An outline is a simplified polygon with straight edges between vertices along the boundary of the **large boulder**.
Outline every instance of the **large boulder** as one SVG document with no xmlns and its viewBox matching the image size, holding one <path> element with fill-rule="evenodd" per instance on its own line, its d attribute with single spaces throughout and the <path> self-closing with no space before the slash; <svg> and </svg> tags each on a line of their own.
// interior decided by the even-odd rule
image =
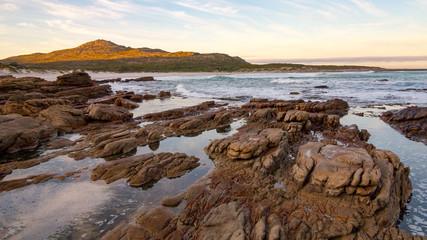
<svg viewBox="0 0 427 240">
<path fill-rule="evenodd" d="M 362 195 L 370 195 L 374 194 L 378 187 L 381 176 L 381 171 L 372 158 L 365 149 L 357 148 L 345 148 L 333 145 L 327 145 L 323 143 L 309 143 L 300 147 L 297 159 L 297 163 L 293 169 L 293 174 L 296 181 L 301 185 L 307 181 L 315 191 L 323 192 L 328 195 L 332 196 L 336 196 L 342 193 Z"/>
<path fill-rule="evenodd" d="M 7 115 L 0 115 L 0 153 L 3 152 L 12 153 L 24 149 L 29 149 L 34 148 L 38 146 L 40 142 L 47 140 L 56 136 L 57 134 L 57 129 L 50 124 L 46 124 L 38 120 L 28 117 L 24 117 L 17 114 L 11 114 Z"/>
<path fill-rule="evenodd" d="M 43 118 L 58 128 L 64 131 L 70 131 L 74 128 L 80 127 L 86 125 L 86 121 L 84 117 L 83 111 L 79 109 L 75 109 L 68 105 L 54 105 L 40 112 L 39 117 Z"/>
<path fill-rule="evenodd" d="M 110 121 L 118 121 L 116 120 L 126 121 L 132 118 L 133 114 L 128 111 L 127 109 L 113 105 L 103 104 L 91 104 L 88 108 L 88 113 L 91 118 L 95 120 Z"/>
<path fill-rule="evenodd" d="M 94 85 L 95 81 L 93 81 L 89 75 L 90 74 L 88 74 L 84 72 L 75 72 L 63 75 L 57 77 L 56 84 L 64 86 L 86 87 L 88 87 Z"/>
</svg>

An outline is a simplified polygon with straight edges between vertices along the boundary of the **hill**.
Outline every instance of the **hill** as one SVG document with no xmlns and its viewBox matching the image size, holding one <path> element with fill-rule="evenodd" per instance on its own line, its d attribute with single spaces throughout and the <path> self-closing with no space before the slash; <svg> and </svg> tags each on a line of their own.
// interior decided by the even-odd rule
<svg viewBox="0 0 427 240">
<path fill-rule="evenodd" d="M 81 45 L 75 48 L 54 51 L 49 53 L 38 53 L 16 56 L 0 60 L 0 68 L 16 69 L 20 68 L 23 69 L 27 68 L 35 70 L 77 70 L 100 71 L 123 72 L 139 72 L 143 71 L 148 72 L 196 72 L 229 71 L 256 72 L 262 71 L 271 72 L 300 72 L 335 71 L 358 71 L 381 70 L 382 68 L 353 66 L 331 66 L 333 65 L 319 66 L 286 63 L 268 64 L 251 64 L 240 58 L 218 53 L 202 54 L 195 52 L 168 52 L 160 49 L 144 48 L 134 48 L 122 46 L 106 40 L 96 40 Z"/>
<path fill-rule="evenodd" d="M 96 40 L 81 45 L 75 48 L 54 51 L 49 53 L 36 53 L 27 55 L 23 55 L 11 57 L 2 60 L 3 63 L 10 63 L 15 62 L 19 64 L 24 64 L 43 63 L 65 61 L 76 61 L 99 60 L 105 60 L 125 58 L 135 58 L 158 57 L 170 57 L 175 58 L 195 55 L 197 53 L 191 52 L 177 52 L 171 53 L 160 49 L 140 48 L 131 48 L 116 44 L 110 41 L 102 40 Z"/>
</svg>

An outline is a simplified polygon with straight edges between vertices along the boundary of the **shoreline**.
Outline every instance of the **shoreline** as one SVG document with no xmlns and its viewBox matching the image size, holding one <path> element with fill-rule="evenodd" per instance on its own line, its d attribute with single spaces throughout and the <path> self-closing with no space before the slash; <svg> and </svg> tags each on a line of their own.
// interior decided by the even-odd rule
<svg viewBox="0 0 427 240">
<path fill-rule="evenodd" d="M 248 71 L 226 72 L 126 72 L 122 73 L 118 72 L 99 72 L 85 71 L 95 80 L 101 80 L 117 78 L 136 78 L 148 76 L 157 77 L 183 77 L 206 76 L 218 76 L 222 75 L 223 76 L 245 74 L 266 74 L 270 73 L 274 74 L 283 73 L 343 73 L 372 72 L 406 72 L 427 71 L 427 69 L 385 69 L 380 71 L 376 70 L 367 70 L 329 71 L 261 71 Z M 12 75 L 16 77 L 39 77 L 45 79 L 49 81 L 55 81 L 58 76 L 68 73 L 70 73 L 73 71 L 66 71 L 62 72 L 54 70 L 50 71 L 36 71 L 12 72 L 8 70 L 0 70 L 0 75 Z"/>
</svg>

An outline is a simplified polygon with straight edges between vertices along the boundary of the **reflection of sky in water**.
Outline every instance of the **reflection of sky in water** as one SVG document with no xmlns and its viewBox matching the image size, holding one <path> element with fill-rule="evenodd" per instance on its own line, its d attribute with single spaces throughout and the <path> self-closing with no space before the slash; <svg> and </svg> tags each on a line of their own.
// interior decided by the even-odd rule
<svg viewBox="0 0 427 240">
<path fill-rule="evenodd" d="M 81 239 L 83 235 L 88 239 L 101 237 L 105 231 L 110 230 L 122 220 L 128 219 L 139 209 L 143 207 L 151 208 L 158 205 L 162 199 L 168 196 L 173 196 L 184 191 L 197 180 L 203 176 L 212 168 L 213 164 L 203 149 L 211 140 L 225 137 L 235 133 L 237 128 L 245 122 L 241 120 L 231 124 L 231 128 L 226 132 L 216 129 L 203 132 L 193 137 L 174 137 L 163 140 L 155 152 L 182 152 L 200 158 L 201 166 L 179 178 L 169 179 L 163 178 L 148 189 L 132 188 L 123 179 L 107 185 L 102 181 L 93 182 L 89 178 L 90 172 L 86 170 L 79 179 L 69 178 L 64 181 L 53 180 L 37 185 L 32 185 L 0 194 L 0 228 L 5 228 L 19 233 L 10 238 L 12 239 L 43 239 L 53 234 L 53 238 L 62 238 Z M 91 169 L 104 160 L 87 158 L 79 161 L 75 161 L 65 156 L 59 156 L 51 160 L 28 169 L 15 170 L 11 175 L 7 176 L 6 180 L 21 178 L 30 175 L 45 173 L 57 173 L 62 174 L 66 172 L 87 166 Z M 151 152 L 150 147 L 138 147 L 137 154 Z M 178 213 L 184 206 L 184 202 L 176 208 L 171 209 Z"/>
<path fill-rule="evenodd" d="M 353 115 L 347 115 L 340 120 L 343 125 L 357 124 L 360 129 L 366 129 L 372 134 L 368 142 L 373 144 L 378 149 L 391 150 L 400 157 L 400 161 L 411 168 L 410 178 L 412 182 L 413 190 L 413 195 L 411 201 L 408 205 L 408 210 L 403 220 L 400 224 L 400 228 L 408 231 L 414 234 L 426 235 L 427 231 L 427 150 L 427 146 L 421 143 L 410 140 L 392 128 L 387 124 L 378 118 L 373 118 L 361 117 Z"/>
</svg>

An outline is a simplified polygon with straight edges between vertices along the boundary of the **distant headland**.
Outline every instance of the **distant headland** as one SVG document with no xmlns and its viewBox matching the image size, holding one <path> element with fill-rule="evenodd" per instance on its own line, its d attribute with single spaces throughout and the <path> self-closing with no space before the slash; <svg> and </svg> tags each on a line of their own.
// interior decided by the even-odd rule
<svg viewBox="0 0 427 240">
<path fill-rule="evenodd" d="M 384 71 L 384 68 L 363 66 L 312 65 L 284 63 L 252 64 L 239 57 L 234 57 L 221 53 L 201 53 L 186 51 L 170 52 L 160 49 L 146 48 L 133 48 L 119 45 L 107 40 L 96 40 L 81 45 L 75 48 L 54 51 L 49 53 L 35 53 L 26 55 L 14 56 L 0 60 L 0 68 L 7 69 L 11 71 L 18 71 L 25 69 L 40 71 L 41 70 L 57 70 L 61 71 L 78 70 L 97 71 L 120 72 L 314 72 L 337 71 L 341 72 L 348 71 Z"/>
</svg>

